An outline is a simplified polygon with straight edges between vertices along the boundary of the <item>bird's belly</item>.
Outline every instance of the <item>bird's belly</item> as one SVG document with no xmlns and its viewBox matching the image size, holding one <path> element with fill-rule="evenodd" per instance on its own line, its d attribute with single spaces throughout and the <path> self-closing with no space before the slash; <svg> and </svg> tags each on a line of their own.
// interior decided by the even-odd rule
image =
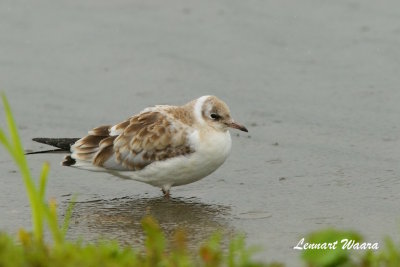
<svg viewBox="0 0 400 267">
<path fill-rule="evenodd" d="M 166 185 L 175 186 L 183 185 L 197 181 L 210 174 L 223 164 L 230 152 L 231 146 L 231 140 L 229 132 L 211 136 L 205 140 L 199 141 L 195 151 L 188 155 L 178 157 L 165 160 L 166 161 L 155 162 L 149 165 L 141 171 L 132 172 L 128 173 L 123 171 L 124 176 L 128 176 L 132 179 L 144 182 L 158 187 L 162 187 Z"/>
</svg>

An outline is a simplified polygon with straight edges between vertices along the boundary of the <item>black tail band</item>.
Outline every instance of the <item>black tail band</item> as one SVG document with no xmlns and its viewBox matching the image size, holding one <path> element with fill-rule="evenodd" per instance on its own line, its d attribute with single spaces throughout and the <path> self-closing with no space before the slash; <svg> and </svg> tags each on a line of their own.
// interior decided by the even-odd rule
<svg viewBox="0 0 400 267">
<path fill-rule="evenodd" d="M 70 151 L 71 146 L 77 141 L 81 138 L 33 138 L 32 140 L 37 142 L 45 144 L 59 148 L 59 150 L 55 150 L 54 152 L 62 150 L 63 151 Z"/>
<path fill-rule="evenodd" d="M 64 153 L 68 151 L 64 150 L 65 149 L 52 149 L 50 150 L 37 151 L 29 152 L 25 153 L 25 155 L 39 154 L 46 153 L 55 153 L 60 152 Z"/>
</svg>

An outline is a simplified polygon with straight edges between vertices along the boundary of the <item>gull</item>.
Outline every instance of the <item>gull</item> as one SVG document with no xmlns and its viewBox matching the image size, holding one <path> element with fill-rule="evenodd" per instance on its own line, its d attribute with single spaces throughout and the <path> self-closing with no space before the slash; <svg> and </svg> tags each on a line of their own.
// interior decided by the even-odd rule
<svg viewBox="0 0 400 267">
<path fill-rule="evenodd" d="M 216 170 L 224 163 L 231 151 L 231 137 L 228 129 L 232 128 L 247 132 L 247 128 L 232 119 L 229 108 L 226 103 L 215 96 L 206 95 L 181 106 L 161 105 L 146 108 L 138 114 L 118 124 L 101 126 L 90 130 L 87 135 L 82 138 L 34 138 L 35 141 L 57 147 L 59 149 L 27 153 L 31 154 L 55 151 L 71 152 L 63 160 L 62 165 L 90 171 L 106 172 L 121 178 L 139 181 L 161 188 L 166 199 L 170 196 L 170 188 L 195 182 L 207 176 Z"/>
</svg>

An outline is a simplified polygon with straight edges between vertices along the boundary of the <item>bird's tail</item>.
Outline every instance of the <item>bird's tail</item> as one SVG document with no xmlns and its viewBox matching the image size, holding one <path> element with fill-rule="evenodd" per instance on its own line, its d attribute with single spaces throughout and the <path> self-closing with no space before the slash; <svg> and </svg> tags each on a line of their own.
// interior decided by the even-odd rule
<svg viewBox="0 0 400 267">
<path fill-rule="evenodd" d="M 66 152 L 70 152 L 70 149 L 73 144 L 81 138 L 33 138 L 32 140 L 37 142 L 40 143 L 49 145 L 58 148 L 56 149 L 30 152 L 26 153 L 27 155 L 32 154 L 49 153 Z"/>
</svg>

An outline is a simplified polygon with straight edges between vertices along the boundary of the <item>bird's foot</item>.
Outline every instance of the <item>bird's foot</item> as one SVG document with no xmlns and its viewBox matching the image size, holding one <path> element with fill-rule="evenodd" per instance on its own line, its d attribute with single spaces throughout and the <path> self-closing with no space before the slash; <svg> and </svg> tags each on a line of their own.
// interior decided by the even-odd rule
<svg viewBox="0 0 400 267">
<path fill-rule="evenodd" d="M 164 198 L 166 199 L 170 199 L 170 186 L 163 186 L 162 189 L 163 195 L 164 193 Z"/>
</svg>

